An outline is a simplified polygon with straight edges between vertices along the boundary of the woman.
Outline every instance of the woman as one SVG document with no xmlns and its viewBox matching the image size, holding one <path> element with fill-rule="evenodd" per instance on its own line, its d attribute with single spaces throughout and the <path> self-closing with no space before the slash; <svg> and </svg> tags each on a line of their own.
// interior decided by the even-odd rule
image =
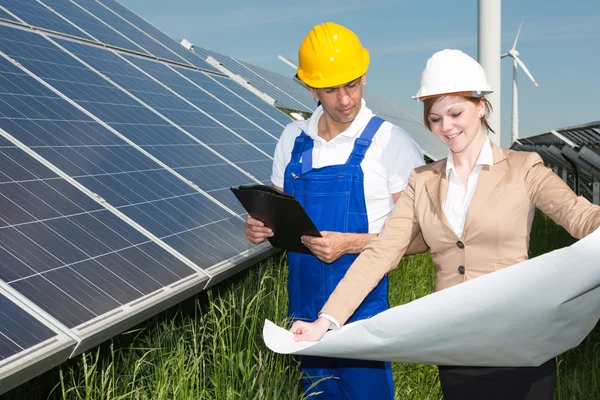
<svg viewBox="0 0 600 400">
<path fill-rule="evenodd" d="M 484 95 L 492 92 L 481 66 L 472 58 L 457 50 L 443 50 L 431 56 L 421 76 L 420 85 L 416 98 L 424 103 L 424 123 L 449 148 L 448 158 L 416 169 L 412 173 L 407 189 L 402 194 L 379 236 L 373 239 L 353 264 L 322 309 L 319 318 L 313 323 L 296 321 L 290 330 L 297 340 L 315 341 L 321 338 L 328 329 L 345 323 L 369 292 L 383 276 L 397 265 L 412 239 L 421 233 L 431 249 L 436 267 L 436 290 L 444 289 L 523 261 L 527 259 L 530 232 L 535 208 L 539 208 L 578 239 L 584 237 L 600 226 L 600 208 L 574 193 L 561 179 L 545 166 L 538 154 L 500 149 L 487 138 L 485 131 L 491 131 L 487 121 L 491 109 Z M 538 367 L 505 368 L 479 367 L 439 367 L 441 385 L 445 399 L 552 399 L 556 376 L 556 365 L 553 359 Z"/>
</svg>

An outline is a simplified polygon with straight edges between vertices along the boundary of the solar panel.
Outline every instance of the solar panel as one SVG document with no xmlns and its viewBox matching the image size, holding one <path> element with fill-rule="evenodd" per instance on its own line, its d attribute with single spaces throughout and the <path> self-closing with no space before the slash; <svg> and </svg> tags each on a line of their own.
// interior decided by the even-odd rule
<svg viewBox="0 0 600 400">
<path fill-rule="evenodd" d="M 309 90 L 291 78 L 265 69 L 249 63 L 238 60 L 234 58 L 234 60 L 257 76 L 263 79 L 271 85 L 283 92 L 288 94 L 301 103 L 312 112 L 314 107 L 315 101 Z"/>
<path fill-rule="evenodd" d="M 288 117 L 256 99 L 228 79 L 181 66 L 188 60 L 197 67 L 209 69 L 202 60 L 115 2 L 104 2 L 114 9 L 122 7 L 128 19 L 174 50 L 175 54 L 98 2 L 55 0 L 36 1 L 8 0 L 1 4 L 27 23 L 58 34 L 40 34 L 16 23 L 0 23 L 0 259 L 0 311 L 3 322 L 0 331 L 0 392 L 79 353 L 234 272 L 256 257 L 265 257 L 270 246 L 254 246 L 247 241 L 243 228 L 244 210 L 229 191 L 229 186 L 269 181 L 274 146 Z M 146 49 L 154 56 L 176 61 L 169 66 L 159 61 L 141 58 Z M 117 55 L 102 43 L 140 54 Z M 0 18 L 16 19 L 0 7 Z"/>
<path fill-rule="evenodd" d="M 177 259 L 112 213 L 3 138 L 0 138 L 0 156 L 2 168 L 0 191 L 3 206 L 0 210 L 0 252 L 3 262 L 0 278 L 9 285 L 66 326 L 72 328 L 159 289 L 197 272 Z"/>
<path fill-rule="evenodd" d="M 194 51 L 205 59 L 211 57 L 220 63 L 231 74 L 236 74 L 242 77 L 253 86 L 273 98 L 278 106 L 289 109 L 310 112 L 314 111 L 309 106 L 298 100 L 289 94 L 282 91 L 270 84 L 262 78 L 252 72 L 236 61 L 232 58 L 204 48 L 195 45 Z"/>
<path fill-rule="evenodd" d="M 28 118 L 36 118 L 36 128 L 26 124 L 15 123 L 15 117 L 11 117 L 12 131 L 17 138 L 53 163 L 141 225 L 176 249 L 202 268 L 208 268 L 236 256 L 252 247 L 243 236 L 242 221 L 180 179 L 175 179 L 171 173 L 104 128 L 76 109 L 48 94 L 34 98 L 28 98 L 28 102 L 37 102 L 20 110 L 19 115 L 26 111 L 33 114 Z M 118 122 L 125 123 L 132 121 L 143 125 L 145 116 L 138 111 L 148 109 L 141 107 L 125 109 L 133 100 L 91 71 L 38 35 L 16 29 L 2 27 L 0 42 L 4 51 L 35 73 L 80 104 Z M 55 140 L 66 132 L 70 134 L 66 143 Z M 43 124 L 42 129 L 51 134 L 40 136 L 38 126 Z M 74 130 L 68 123 L 72 121 L 80 122 Z M 219 232 L 224 227 L 232 231 L 228 234 Z M 11 99 L 11 109 L 20 103 Z M 49 115 L 41 115 L 36 110 L 44 110 Z M 15 81 L 13 77 L 5 81 Z"/>
<path fill-rule="evenodd" d="M 169 49 L 165 47 L 128 22 L 99 3 L 94 0 L 77 0 L 77 4 L 112 27 L 119 32 L 135 42 L 141 47 L 157 57 L 163 58 L 177 62 L 186 63 L 185 59 Z M 205 67 L 210 70 L 210 66 Z"/>
<path fill-rule="evenodd" d="M 36 374 L 40 369 L 39 363 L 41 359 L 51 357 L 61 362 L 66 360 L 74 347 L 75 341 L 66 336 L 55 328 L 35 316 L 35 312 L 28 308 L 11 294 L 4 284 L 0 284 L 0 328 L 0 379 L 2 383 L 0 392 L 8 390 L 17 385 L 20 381 Z"/>
<path fill-rule="evenodd" d="M 200 86 L 212 95 L 238 112 L 246 118 L 252 121 L 270 134 L 273 139 L 277 140 L 281 133 L 284 125 L 273 119 L 234 93 L 229 90 L 216 79 L 211 77 L 207 74 L 183 68 L 174 67 L 175 71 L 187 78 L 196 85 Z M 236 85 L 238 85 L 227 78 L 221 78 L 222 81 L 227 80 Z M 257 138 L 259 143 L 265 140 L 263 138 Z M 272 144 L 274 140 L 269 140 L 268 143 Z M 261 102 L 271 109 L 275 109 L 269 106 Z M 247 94 L 254 96 L 246 90 Z M 276 111 L 284 116 L 282 112 Z"/>
<path fill-rule="evenodd" d="M 151 61 L 133 57 L 126 57 L 126 59 L 153 77 L 161 82 L 193 104 L 221 122 L 240 136 L 270 156 L 274 153 L 277 140 L 276 136 L 270 133 L 248 119 L 243 114 L 236 112 L 234 107 L 225 104 L 215 99 L 216 95 L 211 92 L 212 96 L 197 86 L 203 87 L 204 85 L 199 84 L 205 75 L 199 72 L 193 71 L 188 71 L 187 76 L 191 76 L 196 75 L 194 81 L 196 85 L 192 84 L 187 80 L 172 69 L 163 64 Z"/>
<path fill-rule="evenodd" d="M 169 74 L 164 79 L 171 79 L 173 89 L 186 90 L 186 95 L 191 97 L 184 100 L 114 54 L 102 49 L 66 41 L 60 41 L 66 48 L 110 78 L 112 82 L 118 84 L 187 132 L 192 138 L 208 145 L 220 154 L 227 154 L 227 158 L 239 168 L 249 173 L 261 182 L 269 179 L 271 168 L 271 156 L 277 140 L 272 137 L 212 98 L 163 65 L 129 57 L 127 59 L 146 68 L 156 67 Z M 205 107 L 208 103 L 212 114 L 207 114 L 199 111 L 200 107 Z M 228 204 L 240 206 L 227 189 L 227 195 L 232 201 Z M 248 140 L 244 135 L 254 134 L 257 143 Z M 98 95 L 87 90 L 80 94 L 90 97 Z M 197 99 L 204 99 L 207 103 L 202 103 Z M 202 181 L 193 181 L 201 186 Z M 244 182 L 250 180 L 246 176 Z M 233 184 L 234 180 L 227 184 Z M 221 169 L 223 173 L 227 170 Z"/>
<path fill-rule="evenodd" d="M 89 40 L 91 38 L 68 22 L 51 11 L 43 5 L 35 1 L 27 0 L 10 0 L 3 1 L 1 5 L 26 23 L 33 26 L 37 26 L 58 32 L 78 37 L 82 37 Z"/>
<path fill-rule="evenodd" d="M 218 82 L 232 92 L 271 118 L 279 123 L 283 128 L 292 121 L 288 116 L 274 107 L 267 104 L 262 100 L 237 83 L 228 78 L 226 78 L 215 76 L 210 76 L 210 78 Z"/>
<path fill-rule="evenodd" d="M 99 42 L 142 53 L 149 54 L 148 52 L 111 27 L 82 8 L 77 6 L 69 0 L 42 0 L 43 3 L 65 18 L 79 27 L 86 32 L 86 37 L 90 37 Z M 46 27 L 46 25 L 40 25 L 47 23 L 42 20 L 38 26 Z"/>
<path fill-rule="evenodd" d="M 111 10 L 122 18 L 127 21 L 141 31 L 148 35 L 168 49 L 175 53 L 180 57 L 186 60 L 191 64 L 199 68 L 209 71 L 218 72 L 218 70 L 196 55 L 182 46 L 176 41 L 143 19 L 121 4 L 116 1 L 110 0 L 99 1 L 106 7 Z"/>
</svg>

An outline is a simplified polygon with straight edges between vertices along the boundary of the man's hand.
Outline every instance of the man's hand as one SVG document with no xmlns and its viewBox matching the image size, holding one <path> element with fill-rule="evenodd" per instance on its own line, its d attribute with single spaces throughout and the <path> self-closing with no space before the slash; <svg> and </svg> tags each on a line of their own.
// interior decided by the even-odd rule
<svg viewBox="0 0 600 400">
<path fill-rule="evenodd" d="M 311 323 L 306 322 L 302 321 L 295 321 L 289 331 L 294 334 L 294 341 L 308 341 L 315 342 L 321 339 L 330 327 L 332 323 L 327 318 L 321 317 L 315 321 Z"/>
<path fill-rule="evenodd" d="M 304 245 L 310 249 L 312 253 L 322 261 L 326 263 L 331 263 L 338 259 L 345 254 L 348 247 L 345 233 L 324 231 L 320 233 L 323 237 L 302 236 L 301 240 Z"/>
<path fill-rule="evenodd" d="M 255 244 L 262 243 L 268 238 L 273 236 L 273 231 L 269 228 L 264 226 L 263 222 L 255 219 L 248 215 L 245 225 L 245 233 L 249 241 Z"/>
</svg>

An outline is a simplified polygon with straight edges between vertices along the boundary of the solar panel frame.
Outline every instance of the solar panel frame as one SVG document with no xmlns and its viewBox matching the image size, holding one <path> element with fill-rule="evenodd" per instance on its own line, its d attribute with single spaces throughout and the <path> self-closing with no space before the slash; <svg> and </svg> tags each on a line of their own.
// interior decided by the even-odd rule
<svg viewBox="0 0 600 400">
<path fill-rule="evenodd" d="M 19 20 L 12 15 L 6 11 L 4 10 L 2 6 L 0 6 L 0 19 L 9 20 L 7 21 L 14 22 L 20 22 Z"/>
<path fill-rule="evenodd" d="M 3 324 L 0 330 L 11 327 L 10 323 L 17 324 L 25 322 L 26 326 L 21 326 L 21 330 L 15 331 L 20 335 L 31 338 L 35 336 L 34 329 L 42 329 L 51 333 L 47 337 L 42 338 L 33 345 L 27 347 L 15 342 L 15 346 L 22 348 L 9 357 L 0 359 L 0 394 L 10 390 L 24 381 L 66 361 L 76 345 L 76 341 L 63 331 L 42 318 L 36 309 L 29 306 L 27 300 L 23 298 L 5 283 L 0 281 L 0 314 L 2 318 Z M 1 331 L 0 336 L 4 336 Z"/>
</svg>

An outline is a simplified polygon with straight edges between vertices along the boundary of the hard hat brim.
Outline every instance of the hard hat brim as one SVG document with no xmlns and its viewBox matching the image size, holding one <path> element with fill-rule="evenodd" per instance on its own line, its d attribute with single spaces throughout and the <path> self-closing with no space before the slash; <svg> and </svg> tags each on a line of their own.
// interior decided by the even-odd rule
<svg viewBox="0 0 600 400">
<path fill-rule="evenodd" d="M 462 91 L 458 92 L 444 92 L 428 94 L 421 96 L 417 94 L 417 95 L 411 97 L 413 100 L 420 101 L 420 102 L 427 99 L 432 97 L 443 96 L 451 96 L 455 94 L 460 93 L 469 92 L 467 91 Z M 486 95 L 493 93 L 493 90 L 489 89 L 491 90 L 484 90 L 472 91 L 472 97 L 483 97 Z"/>
</svg>

